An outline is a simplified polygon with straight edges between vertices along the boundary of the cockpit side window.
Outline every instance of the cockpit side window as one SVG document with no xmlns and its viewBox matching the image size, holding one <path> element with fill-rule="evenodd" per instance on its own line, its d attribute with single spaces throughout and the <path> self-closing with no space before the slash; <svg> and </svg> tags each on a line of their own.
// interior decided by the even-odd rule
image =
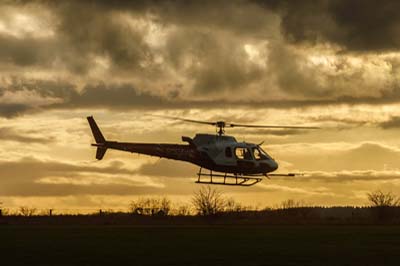
<svg viewBox="0 0 400 266">
<path fill-rule="evenodd" d="M 251 155 L 250 150 L 246 149 L 248 148 L 237 147 L 235 150 L 235 155 L 238 159 L 245 160 L 253 160 L 252 156 Z"/>
<path fill-rule="evenodd" d="M 233 157 L 232 156 L 232 152 L 231 147 L 226 147 L 225 152 L 225 156 L 229 158 Z"/>
</svg>

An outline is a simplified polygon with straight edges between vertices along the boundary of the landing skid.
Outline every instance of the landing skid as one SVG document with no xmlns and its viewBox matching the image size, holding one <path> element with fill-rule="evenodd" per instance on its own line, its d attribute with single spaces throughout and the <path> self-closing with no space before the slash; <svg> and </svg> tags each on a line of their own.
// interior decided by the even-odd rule
<svg viewBox="0 0 400 266">
<path fill-rule="evenodd" d="M 221 174 L 215 174 L 211 171 L 208 173 L 202 173 L 202 169 L 201 167 L 199 171 L 197 174 L 198 176 L 198 180 L 194 183 L 207 184 L 223 185 L 238 186 L 251 186 L 256 184 L 263 180 L 261 175 L 254 175 L 232 174 L 227 174 L 229 173 Z M 206 180 L 202 179 L 202 177 L 207 177 Z"/>
</svg>

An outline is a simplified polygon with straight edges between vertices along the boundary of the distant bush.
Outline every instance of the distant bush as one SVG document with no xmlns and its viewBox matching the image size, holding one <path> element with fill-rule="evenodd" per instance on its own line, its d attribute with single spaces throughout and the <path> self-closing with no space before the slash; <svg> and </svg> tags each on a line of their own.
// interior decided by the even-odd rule
<svg viewBox="0 0 400 266">
<path fill-rule="evenodd" d="M 232 198 L 227 198 L 229 199 L 224 199 L 224 207 L 223 211 L 226 212 L 240 212 L 245 211 L 251 208 L 247 207 L 246 207 L 241 204 L 237 202 Z"/>
<path fill-rule="evenodd" d="M 19 214 L 23 216 L 32 216 L 36 214 L 37 210 L 36 208 L 24 206 L 20 206 L 22 207 L 19 207 Z"/>
<path fill-rule="evenodd" d="M 140 198 L 137 200 L 131 202 L 130 204 L 130 208 L 133 213 L 143 215 L 160 215 L 164 216 L 168 215 L 171 209 L 171 202 L 168 198 L 164 197 L 162 198 Z"/>
<path fill-rule="evenodd" d="M 298 208 L 305 207 L 307 206 L 304 201 L 297 201 L 293 199 L 287 199 L 289 200 L 282 201 L 279 207 L 279 208 L 284 209 Z"/>
<path fill-rule="evenodd" d="M 191 214 L 191 207 L 188 205 L 182 205 L 178 206 L 174 211 L 174 214 L 180 216 L 187 216 Z"/>
</svg>

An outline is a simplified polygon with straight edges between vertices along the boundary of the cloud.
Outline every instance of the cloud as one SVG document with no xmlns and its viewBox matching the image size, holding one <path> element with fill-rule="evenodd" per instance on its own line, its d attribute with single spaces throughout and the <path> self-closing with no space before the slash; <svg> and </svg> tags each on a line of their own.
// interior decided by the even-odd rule
<svg viewBox="0 0 400 266">
<path fill-rule="evenodd" d="M 49 143 L 54 141 L 55 140 L 51 137 L 46 137 L 32 136 L 26 132 L 22 132 L 22 133 L 18 132 L 14 129 L 10 127 L 1 127 L 0 130 L 0 140 L 13 141 L 24 143 L 35 143 L 44 144 Z"/>
<path fill-rule="evenodd" d="M 400 117 L 398 116 L 393 116 L 388 120 L 380 123 L 379 126 L 384 129 L 395 129 L 400 127 Z"/>
<path fill-rule="evenodd" d="M 230 134 L 234 134 L 239 133 L 243 135 L 252 135 L 273 136 L 279 136 L 283 137 L 287 136 L 300 135 L 306 134 L 310 132 L 309 130 L 293 129 L 252 129 L 248 130 L 244 129 L 239 129 L 241 130 L 235 130 L 237 131 L 229 130 Z"/>
<path fill-rule="evenodd" d="M 280 145 L 279 150 L 273 151 L 276 155 L 293 165 L 296 170 L 303 171 L 324 171 L 328 172 L 347 171 L 370 170 L 381 171 L 387 168 L 393 169 L 397 168 L 398 162 L 400 159 L 400 150 L 395 146 L 390 146 L 374 142 L 364 142 L 355 145 L 350 143 L 346 144 L 341 143 L 340 147 L 335 147 L 332 143 L 321 147 L 317 144 L 316 145 L 308 144 L 296 144 Z M 294 146 L 302 146 L 298 150 Z"/>
<path fill-rule="evenodd" d="M 280 13 L 282 20 L 281 26 L 287 40 L 293 43 L 305 43 L 314 44 L 329 43 L 350 51 L 360 52 L 398 50 L 400 40 L 398 37 L 400 20 L 396 12 L 400 7 L 400 2 L 393 0 L 380 1 L 376 0 L 366 2 L 361 0 L 352 1 L 340 0 L 333 0 L 317 1 L 307 0 L 305 1 L 257 1 L 263 6 L 269 9 L 273 9 Z"/>
<path fill-rule="evenodd" d="M 117 108 L 139 109 L 148 107 L 153 108 L 165 108 L 172 105 L 167 99 L 156 95 L 152 95 L 147 92 L 142 92 L 138 90 L 130 84 L 126 84 L 111 86 L 104 84 L 100 84 L 93 86 L 86 86 L 80 93 L 72 93 L 71 97 L 65 101 L 64 106 L 69 106 L 89 108 L 97 107 L 102 108 L 112 107 Z"/>
<path fill-rule="evenodd" d="M 177 108 L 181 109 L 242 106 L 248 108 L 283 108 L 325 105 L 369 103 L 376 104 L 399 101 L 400 95 L 398 80 L 398 55 L 342 53 L 324 42 L 347 44 L 339 38 L 347 38 L 354 44 L 353 36 L 360 35 L 360 44 L 367 36 L 345 31 L 360 23 L 351 18 L 345 19 L 345 6 L 359 5 L 345 1 L 307 1 L 300 3 L 289 1 L 235 1 L 223 2 L 207 1 L 200 3 L 196 1 L 136 1 L 132 3 L 121 1 L 70 1 L 66 3 L 50 1 L 25 1 L 2 4 L 7 11 L 0 21 L 0 69 L 2 76 L 0 83 L 0 116 L 12 117 L 28 111 L 42 111 L 51 108 L 114 108 L 118 109 L 155 108 Z M 382 27 L 388 28 L 396 23 L 397 19 L 389 17 Z M 367 15 L 375 5 L 370 3 L 361 8 Z M 377 10 L 385 10 L 391 5 L 385 1 Z M 14 100 L 19 97 L 20 101 L 9 102 L 10 96 Z"/>
<path fill-rule="evenodd" d="M 0 103 L 0 116 L 8 118 L 11 118 L 19 115 L 31 109 L 33 109 L 28 106 L 23 104 L 10 104 Z"/>
<path fill-rule="evenodd" d="M 51 67 L 52 62 L 56 58 L 57 54 L 57 44 L 54 40 L 38 39 L 27 37 L 22 39 L 17 37 L 1 35 L 0 32 L 0 58 L 1 62 L 5 63 L 14 64 L 21 67 L 34 66 L 44 66 Z"/>
<path fill-rule="evenodd" d="M 337 182 L 343 182 L 366 181 L 383 181 L 400 180 L 400 171 L 396 170 L 384 170 L 380 171 L 372 170 L 356 170 L 352 171 L 342 171 L 326 172 L 320 171 L 308 172 L 304 172 L 305 176 L 298 177 L 300 180 L 309 181 Z"/>
<path fill-rule="evenodd" d="M 146 176 L 169 177 L 178 177 L 185 178 L 194 177 L 198 171 L 198 167 L 193 165 L 186 162 L 174 161 L 165 159 L 161 159 L 154 163 L 146 163 L 140 166 L 136 173 L 142 175 Z"/>
<path fill-rule="evenodd" d="M 82 165 L 51 160 L 40 160 L 31 157 L 27 157 L 16 161 L 4 161 L 0 162 L 0 194 L 4 196 L 59 196 L 85 194 L 118 194 L 122 195 L 132 193 L 139 193 L 143 191 L 159 190 L 160 186 L 148 179 L 144 178 L 134 178 L 135 173 L 122 167 L 121 163 L 114 163 L 105 167 L 101 167 L 90 165 Z"/>
</svg>

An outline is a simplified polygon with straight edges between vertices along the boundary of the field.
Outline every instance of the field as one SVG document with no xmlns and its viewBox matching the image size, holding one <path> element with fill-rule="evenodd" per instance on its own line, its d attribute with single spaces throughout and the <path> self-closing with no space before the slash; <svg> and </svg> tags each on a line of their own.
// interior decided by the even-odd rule
<svg viewBox="0 0 400 266">
<path fill-rule="evenodd" d="M 0 228 L 0 249 L 2 265 L 399 265 L 400 255 L 400 226 L 377 225 L 230 225 L 164 226 L 160 225 L 148 226 L 98 225 L 13 225 L 2 224 Z"/>
</svg>

